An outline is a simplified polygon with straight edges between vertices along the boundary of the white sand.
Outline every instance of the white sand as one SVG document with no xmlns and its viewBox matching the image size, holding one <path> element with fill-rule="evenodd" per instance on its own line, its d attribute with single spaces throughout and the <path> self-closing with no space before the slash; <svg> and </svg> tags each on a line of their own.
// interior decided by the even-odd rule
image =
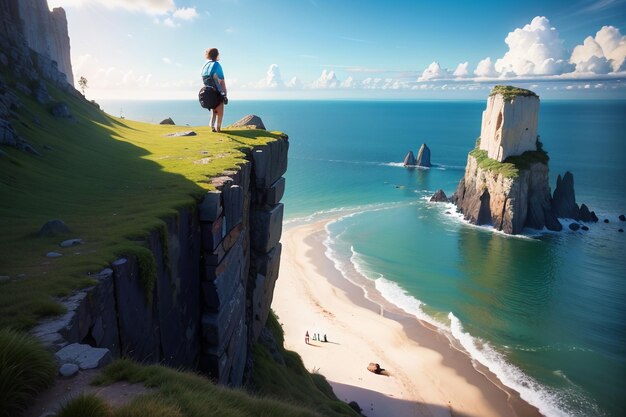
<svg viewBox="0 0 626 417">
<path fill-rule="evenodd" d="M 338 397 L 345 401 L 357 401 L 368 417 L 411 416 L 538 416 L 538 411 L 520 399 L 516 392 L 505 388 L 486 370 L 477 371 L 466 354 L 452 347 L 444 335 L 389 305 L 377 305 L 365 299 L 362 289 L 347 282 L 324 255 L 325 220 L 292 228 L 284 232 L 282 239 L 283 247 L 279 278 L 277 282 L 272 306 L 285 330 L 285 348 L 299 353 L 309 371 L 318 371 L 328 379 Z M 371 361 L 377 363 L 391 373 L 390 377 L 372 374 L 366 368 Z M 329 343 L 313 341 L 313 333 L 327 334 Z M 310 345 L 305 344 L 304 337 L 307 329 L 311 337 Z"/>
</svg>

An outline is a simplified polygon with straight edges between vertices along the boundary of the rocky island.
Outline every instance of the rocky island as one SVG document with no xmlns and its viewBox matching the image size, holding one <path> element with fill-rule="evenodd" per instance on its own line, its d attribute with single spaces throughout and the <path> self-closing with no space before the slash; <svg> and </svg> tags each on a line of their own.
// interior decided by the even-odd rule
<svg viewBox="0 0 626 417">
<path fill-rule="evenodd" d="M 549 185 L 549 158 L 540 141 L 537 132 L 540 99 L 536 94 L 529 90 L 508 86 L 495 86 L 490 94 L 482 117 L 481 134 L 474 149 L 469 153 L 464 175 L 451 199 L 467 220 L 476 225 L 489 225 L 508 234 L 519 234 L 525 227 L 558 231 L 563 229 L 558 217 L 567 217 L 575 220 L 592 221 L 598 218 L 583 204 L 581 209 L 575 201 L 572 173 L 566 173 L 563 181 L 560 177 L 553 197 Z"/>
</svg>

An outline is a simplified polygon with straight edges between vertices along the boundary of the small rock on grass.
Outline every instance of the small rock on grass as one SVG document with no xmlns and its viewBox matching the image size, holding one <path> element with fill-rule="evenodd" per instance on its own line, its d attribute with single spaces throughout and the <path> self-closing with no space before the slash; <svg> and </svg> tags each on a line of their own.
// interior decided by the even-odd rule
<svg viewBox="0 0 626 417">
<path fill-rule="evenodd" d="M 46 255 L 46 257 L 51 258 L 56 258 L 64 256 L 60 253 L 56 252 L 48 252 Z"/>
<path fill-rule="evenodd" d="M 60 219 L 54 219 L 45 223 L 38 232 L 38 236 L 56 236 L 62 234 L 69 233 L 70 231 L 69 227 Z"/>
<path fill-rule="evenodd" d="M 0 283 L 5 282 L 10 280 L 10 277 L 8 276 L 0 276 Z"/>
<path fill-rule="evenodd" d="M 78 238 L 74 238 L 76 239 L 69 239 L 62 242 L 60 244 L 61 247 L 70 247 L 78 245 L 83 244 L 83 240 Z"/>
</svg>

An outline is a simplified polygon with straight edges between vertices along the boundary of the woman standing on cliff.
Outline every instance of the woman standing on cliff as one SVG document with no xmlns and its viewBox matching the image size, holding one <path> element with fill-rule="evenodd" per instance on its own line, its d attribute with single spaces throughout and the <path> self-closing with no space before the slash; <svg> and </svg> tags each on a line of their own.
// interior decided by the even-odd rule
<svg viewBox="0 0 626 417">
<path fill-rule="evenodd" d="M 228 103 L 227 92 L 223 70 L 219 61 L 219 52 L 217 48 L 210 48 L 205 51 L 205 59 L 209 60 L 205 64 L 202 70 L 202 76 L 204 85 L 207 86 L 213 82 L 218 91 L 221 93 L 221 99 L 218 105 L 212 109 L 211 127 L 213 132 L 220 132 L 224 110 L 224 105 Z"/>
</svg>

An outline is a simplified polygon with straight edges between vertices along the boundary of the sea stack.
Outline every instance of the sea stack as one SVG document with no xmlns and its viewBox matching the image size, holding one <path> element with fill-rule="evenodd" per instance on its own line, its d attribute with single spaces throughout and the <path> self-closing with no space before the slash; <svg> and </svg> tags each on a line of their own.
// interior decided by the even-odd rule
<svg viewBox="0 0 626 417">
<path fill-rule="evenodd" d="M 422 167 L 431 167 L 431 162 L 430 160 L 431 154 L 430 150 L 426 144 L 422 144 L 419 150 L 417 158 L 417 162 L 416 165 Z"/>
<path fill-rule="evenodd" d="M 481 136 L 477 142 L 476 148 L 469 153 L 465 173 L 451 199 L 466 219 L 475 224 L 490 224 L 496 229 L 509 234 L 519 234 L 524 227 L 539 229 L 546 227 L 551 230 L 561 230 L 562 226 L 552 208 L 548 172 L 548 155 L 542 148 L 537 135 L 537 125 L 539 106 L 539 98 L 533 91 L 507 86 L 495 86 L 490 95 L 482 119 Z"/>
<path fill-rule="evenodd" d="M 415 157 L 412 151 L 409 150 L 409 151 L 405 158 L 404 159 L 403 164 L 405 167 L 408 166 L 416 166 L 417 164 L 416 158 Z"/>
</svg>

